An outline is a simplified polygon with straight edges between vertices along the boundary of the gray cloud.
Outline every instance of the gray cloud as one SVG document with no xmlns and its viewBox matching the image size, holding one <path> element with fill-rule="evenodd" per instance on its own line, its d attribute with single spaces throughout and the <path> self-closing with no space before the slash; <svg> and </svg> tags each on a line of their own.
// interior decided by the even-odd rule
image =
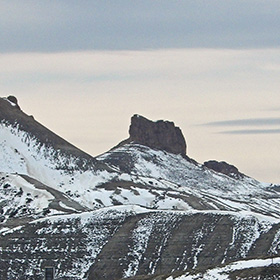
<svg viewBox="0 0 280 280">
<path fill-rule="evenodd" d="M 280 112 L 280 107 L 273 107 L 267 110 L 268 111 L 273 111 L 276 112 L 274 111 Z"/>
<path fill-rule="evenodd" d="M 280 129 L 246 129 L 242 130 L 238 130 L 224 131 L 219 132 L 219 134 L 241 134 L 239 135 L 246 134 L 280 134 Z"/>
<path fill-rule="evenodd" d="M 211 122 L 203 124 L 203 125 L 210 126 L 263 126 L 276 125 L 280 125 L 280 118 L 257 118 L 253 119 L 243 119 L 231 120 L 223 121 Z"/>
<path fill-rule="evenodd" d="M 0 19 L 0 28 L 1 32 L 0 51 L 5 52 L 38 51 L 57 51 L 107 49 L 111 50 L 120 49 L 184 48 L 189 47 L 242 48 L 278 47 L 280 43 L 280 37 L 275 35 L 279 32 L 280 20 L 279 0 L 263 0 L 234 0 L 224 1 L 216 0 L 210 1 L 202 0 L 176 1 L 164 0 L 160 1 L 140 0 L 115 0 L 77 1 L 71 0 L 49 1 L 28 0 L 24 1 L 15 0 L 1 2 Z"/>
<path fill-rule="evenodd" d="M 243 119 L 231 120 L 223 121 L 211 122 L 203 124 L 203 126 L 224 127 L 261 127 L 276 126 L 280 127 L 280 118 L 257 118 L 253 119 Z M 237 134 L 241 135 L 256 134 L 280 134 L 280 129 L 273 129 L 269 128 L 269 129 L 266 128 L 262 129 L 258 128 L 254 129 L 250 128 L 243 129 L 229 130 L 217 132 L 220 134 Z"/>
</svg>

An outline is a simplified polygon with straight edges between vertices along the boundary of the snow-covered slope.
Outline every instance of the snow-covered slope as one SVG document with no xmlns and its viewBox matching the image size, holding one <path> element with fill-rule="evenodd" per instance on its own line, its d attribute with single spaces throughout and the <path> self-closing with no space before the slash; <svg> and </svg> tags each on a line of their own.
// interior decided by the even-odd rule
<svg viewBox="0 0 280 280">
<path fill-rule="evenodd" d="M 104 169 L 97 169 L 95 165 L 75 156 L 63 154 L 53 148 L 41 143 L 31 135 L 24 131 L 20 130 L 18 126 L 14 127 L 3 123 L 0 126 L 0 146 L 1 150 L 0 157 L 0 171 L 2 175 L 0 194 L 6 198 L 6 204 L 8 204 L 7 196 L 10 190 L 11 193 L 17 192 L 19 197 L 22 192 L 22 196 L 26 196 L 29 191 L 26 192 L 25 184 L 23 178 L 19 179 L 14 179 L 22 175 L 26 175 L 41 182 L 42 186 L 46 186 L 45 191 L 50 193 L 50 189 L 56 190 L 65 194 L 69 193 L 77 202 L 82 204 L 86 208 L 93 209 L 94 206 L 87 192 L 87 190 L 96 185 L 108 180 L 114 176 L 112 173 Z M 47 207 L 46 202 L 42 203 L 42 198 L 39 196 L 32 198 L 35 204 L 42 204 L 41 210 Z M 9 188 L 2 188 L 6 185 L 11 185 L 13 189 L 17 189 L 16 191 Z M 82 160 L 84 161 L 84 166 L 79 166 Z M 29 208 L 31 209 L 34 205 L 30 203 Z M 84 167 L 88 165 L 88 170 Z M 16 205 L 20 207 L 21 203 Z"/>
<path fill-rule="evenodd" d="M 205 272 L 201 272 L 197 273 L 193 272 L 182 276 L 176 277 L 171 276 L 166 278 L 166 280 L 196 280 L 200 279 L 207 280 L 215 280 L 246 279 L 268 279 L 275 280 L 279 279 L 279 273 L 280 257 L 274 257 L 276 258 L 256 259 L 252 259 L 239 261 L 231 263 L 225 266 L 206 270 Z"/>
<path fill-rule="evenodd" d="M 128 144 L 112 150 L 96 159 L 116 167 L 123 174 L 122 177 L 125 178 L 125 173 L 128 181 L 133 181 L 135 185 L 139 184 L 138 188 L 130 188 L 144 191 L 153 196 L 155 193 L 158 198 L 157 201 L 153 200 L 153 204 L 148 205 L 160 209 L 174 209 L 185 210 L 189 209 L 210 210 L 237 211 L 250 211 L 279 217 L 279 205 L 280 201 L 279 190 L 275 185 L 261 183 L 253 179 L 246 176 L 240 179 L 236 179 L 214 171 L 194 162 L 183 156 L 152 149 L 138 144 Z M 119 197 L 126 197 L 129 201 L 129 197 L 125 196 L 124 190 L 119 190 Z"/>
<path fill-rule="evenodd" d="M 54 151 L 43 146 L 38 146 L 35 139 L 26 138 L 26 133 L 16 128 L 2 124 L 1 129 L 0 144 L 2 151 L 0 158 L 0 168 L 2 175 L 0 194 L 5 198 L 6 207 L 4 211 L 5 217 L 15 211 L 14 196 L 20 197 L 20 201 L 16 204 L 19 208 L 26 204 L 24 199 L 30 192 L 24 187 L 26 183 L 30 185 L 30 180 L 24 179 L 21 175 L 26 175 L 42 183 L 41 191 L 45 191 L 51 196 L 51 189 L 61 192 L 66 197 L 78 203 L 83 207 L 90 210 L 115 205 L 126 205 L 135 204 L 154 209 L 201 210 L 246 211 L 253 211 L 257 213 L 268 214 L 278 218 L 280 213 L 279 207 L 280 199 L 278 187 L 267 184 L 263 184 L 247 177 L 237 180 L 223 174 L 217 173 L 199 164 L 194 163 L 181 155 L 177 155 L 153 149 L 137 144 L 127 144 L 109 151 L 96 159 L 101 166 L 108 166 L 107 170 L 91 167 L 88 171 L 77 168 L 74 157 L 66 158 L 62 155 L 53 155 Z M 42 203 L 42 196 L 31 196 L 33 203 L 28 208 L 33 211 L 50 214 L 54 212 L 45 210 L 53 200 L 49 198 Z M 67 160 L 67 169 L 60 167 L 65 165 Z M 11 205 L 9 206 L 8 193 L 10 197 Z M 13 188 L 6 188 L 10 184 Z M 18 214 L 25 214 L 21 210 Z"/>
<path fill-rule="evenodd" d="M 1 264 L 0 269 L 1 275 L 7 275 L 7 279 L 17 279 L 16 275 L 21 275 L 21 279 L 43 279 L 43 266 L 55 266 L 57 279 L 70 279 L 118 279 L 140 275 L 146 275 L 161 274 L 166 275 L 182 273 L 184 271 L 190 271 L 187 276 L 198 275 L 194 270 L 221 265 L 226 267 L 214 270 L 203 270 L 199 275 L 219 275 L 243 268 L 248 267 L 249 262 L 239 262 L 239 268 L 236 264 L 232 265 L 233 261 L 244 259 L 260 258 L 264 256 L 276 256 L 280 253 L 279 238 L 280 227 L 279 220 L 261 215 L 255 216 L 247 212 L 238 213 L 215 211 L 194 211 L 150 210 L 137 206 L 114 206 L 88 212 L 54 216 L 40 219 L 36 219 L 29 223 L 12 229 L 3 228 L 1 232 L 0 247 Z M 189 279 L 220 279 L 218 278 L 194 278 Z"/>
<path fill-rule="evenodd" d="M 260 183 L 246 176 L 236 179 L 209 169 L 180 154 L 174 154 L 144 146 L 140 144 L 130 143 L 117 147 L 95 159 L 81 152 L 77 153 L 74 147 L 69 144 L 72 152 L 65 148 L 68 144 L 57 138 L 50 132 L 43 132 L 51 137 L 51 141 L 39 139 L 33 127 L 46 131 L 34 119 L 28 119 L 28 127 L 32 127 L 31 131 L 25 131 L 26 123 L 26 115 L 7 100 L 0 99 L 0 105 L 5 106 L 7 112 L 15 110 L 18 116 L 12 123 L 11 117 L 1 120 L 0 127 L 0 146 L 1 150 L 0 159 L 0 171 L 4 173 L 1 180 L 2 185 L 10 184 L 15 188 L 22 189 L 23 196 L 28 195 L 17 180 L 5 179 L 8 174 L 26 175 L 41 182 L 47 193 L 51 189 L 58 191 L 81 205 L 85 208 L 90 210 L 107 206 L 126 204 L 135 204 L 150 208 L 187 210 L 188 209 L 238 211 L 253 211 L 258 213 L 267 214 L 279 217 L 279 190 L 276 186 Z M 43 204 L 45 209 L 47 202 L 41 203 L 42 197 L 32 197 L 35 205 Z M 65 149 L 56 149 L 57 143 Z M 7 194 L 8 188 L 3 192 Z"/>
<path fill-rule="evenodd" d="M 171 153 L 160 148 L 160 139 L 148 141 L 155 144 L 150 147 L 134 141 L 142 138 L 134 135 L 106 153 L 95 158 L 81 151 L 22 112 L 15 98 L 0 98 L 0 233 L 3 237 L 0 243 L 0 256 L 3 260 L 4 267 L 1 272 L 11 279 L 19 272 L 23 280 L 36 272 L 39 276 L 38 268 L 53 263 L 53 259 L 67 258 L 68 265 L 58 261 L 57 276 L 78 279 L 118 279 L 143 274 L 167 273 L 207 267 L 218 264 L 224 264 L 246 258 L 277 256 L 280 251 L 280 186 L 261 183 L 242 174 L 222 174 L 194 161 L 181 153 Z M 168 129 L 174 130 L 173 123 L 160 122 L 165 131 L 161 135 L 168 135 Z M 22 246 L 24 236 L 31 238 L 25 251 L 13 246 Z M 32 259 L 25 268 L 28 272 L 19 270 L 27 255 Z M 56 239 L 66 243 L 64 233 L 71 239 L 64 248 Z M 149 121 L 145 118 L 145 125 L 141 129 L 150 129 Z M 172 143 L 177 143 L 176 134 L 172 135 Z M 103 268 L 108 265 L 113 267 L 105 273 Z M 78 239 L 84 234 L 86 235 L 80 245 Z M 31 245 L 31 239 L 37 241 L 36 245 Z M 152 129 L 159 130 L 154 122 Z M 138 123 L 142 119 L 136 116 Z M 50 257 L 52 249 L 55 255 Z M 150 131 L 149 135 L 157 134 Z M 112 261 L 111 255 L 116 255 Z"/>
</svg>

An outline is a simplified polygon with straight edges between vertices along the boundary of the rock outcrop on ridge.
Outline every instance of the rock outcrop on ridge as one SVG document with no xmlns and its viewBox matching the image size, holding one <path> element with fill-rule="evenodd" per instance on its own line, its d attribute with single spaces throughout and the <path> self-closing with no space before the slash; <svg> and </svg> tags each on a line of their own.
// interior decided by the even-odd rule
<svg viewBox="0 0 280 280">
<path fill-rule="evenodd" d="M 187 147 L 185 139 L 182 133 L 180 128 L 175 126 L 173 122 L 160 120 L 154 122 L 142 116 L 136 114 L 131 117 L 131 124 L 129 130 L 129 138 L 121 143 L 121 144 L 133 142 L 156 149 L 165 151 L 176 154 L 186 155 L 186 151 Z"/>
<path fill-rule="evenodd" d="M 204 162 L 204 166 L 211 169 L 215 171 L 229 176 L 238 179 L 245 177 L 243 176 L 245 175 L 240 172 L 239 172 L 238 168 L 233 165 L 229 164 L 228 163 L 223 161 L 219 162 L 215 160 L 209 160 L 211 161 Z"/>
</svg>

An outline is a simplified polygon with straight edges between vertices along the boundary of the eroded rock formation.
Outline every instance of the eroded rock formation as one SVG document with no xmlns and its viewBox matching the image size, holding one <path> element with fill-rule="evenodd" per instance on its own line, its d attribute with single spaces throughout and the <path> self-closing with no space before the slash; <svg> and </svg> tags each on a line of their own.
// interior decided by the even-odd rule
<svg viewBox="0 0 280 280">
<path fill-rule="evenodd" d="M 173 122 L 160 120 L 155 122 L 149 120 L 142 116 L 138 115 L 134 115 L 131 119 L 131 124 L 129 130 L 130 137 L 124 141 L 126 143 L 133 142 L 147 146 L 153 148 L 167 151 L 175 154 L 179 154 L 186 155 L 186 142 L 180 128 L 175 126 Z"/>
</svg>

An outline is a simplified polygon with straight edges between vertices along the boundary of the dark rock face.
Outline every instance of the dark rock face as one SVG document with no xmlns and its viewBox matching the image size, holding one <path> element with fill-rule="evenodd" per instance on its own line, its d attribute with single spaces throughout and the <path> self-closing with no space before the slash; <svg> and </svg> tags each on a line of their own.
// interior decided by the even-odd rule
<svg viewBox="0 0 280 280">
<path fill-rule="evenodd" d="M 130 136 L 127 142 L 133 142 L 147 146 L 153 148 L 167 151 L 175 154 L 179 154 L 186 155 L 186 143 L 183 135 L 180 128 L 176 127 L 173 122 L 165 121 L 161 120 L 154 122 L 147 119 L 139 115 L 134 115 L 131 119 L 131 123 L 129 131 Z"/>
<path fill-rule="evenodd" d="M 229 176 L 234 178 L 239 179 L 244 177 L 244 174 L 240 173 L 238 169 L 233 165 L 231 165 L 225 162 L 224 161 L 220 162 L 213 160 L 209 160 L 211 161 L 204 162 L 204 166 L 211 169 L 215 171 Z"/>
<path fill-rule="evenodd" d="M 14 96 L 8 96 L 7 99 L 11 102 L 15 104 L 18 109 L 20 109 L 19 105 L 18 104 L 17 98 Z"/>
</svg>

